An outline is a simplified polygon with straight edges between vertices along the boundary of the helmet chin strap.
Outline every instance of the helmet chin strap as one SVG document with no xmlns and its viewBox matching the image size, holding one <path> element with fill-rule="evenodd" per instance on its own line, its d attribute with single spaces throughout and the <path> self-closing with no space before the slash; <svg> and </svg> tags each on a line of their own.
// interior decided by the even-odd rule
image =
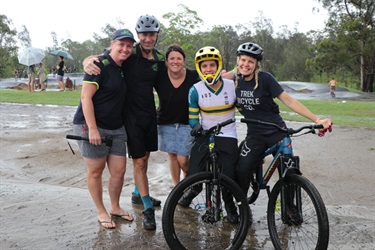
<svg viewBox="0 0 375 250">
<path fill-rule="evenodd" d="M 142 45 L 140 43 L 140 47 L 142 50 L 143 51 L 148 55 L 151 51 L 150 49 L 144 49 Z"/>
</svg>

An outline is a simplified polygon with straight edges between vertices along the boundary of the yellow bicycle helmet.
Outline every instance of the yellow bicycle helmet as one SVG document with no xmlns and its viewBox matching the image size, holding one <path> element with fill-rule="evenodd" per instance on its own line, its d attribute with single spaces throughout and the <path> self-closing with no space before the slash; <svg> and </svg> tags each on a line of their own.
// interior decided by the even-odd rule
<svg viewBox="0 0 375 250">
<path fill-rule="evenodd" d="M 195 66 L 201 80 L 205 82 L 208 86 L 214 84 L 220 79 L 222 70 L 222 58 L 220 52 L 214 47 L 210 46 L 206 46 L 198 50 L 198 51 L 195 56 Z M 211 61 L 209 60 L 213 60 L 217 62 L 217 67 L 218 65 L 216 72 L 213 74 L 208 74 L 206 75 L 202 73 L 200 67 L 200 63 L 204 61 Z M 208 79 L 212 79 L 211 83 L 210 81 L 209 83 Z"/>
</svg>

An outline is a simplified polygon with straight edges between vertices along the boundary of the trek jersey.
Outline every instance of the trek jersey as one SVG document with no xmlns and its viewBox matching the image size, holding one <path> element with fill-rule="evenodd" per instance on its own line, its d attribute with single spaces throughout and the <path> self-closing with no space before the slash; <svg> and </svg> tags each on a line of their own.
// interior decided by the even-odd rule
<svg viewBox="0 0 375 250">
<path fill-rule="evenodd" d="M 92 99 L 94 107 L 94 111 L 96 122 L 98 127 L 111 130 L 117 129 L 123 126 L 122 114 L 127 90 L 124 75 L 121 67 L 116 64 L 106 51 L 103 55 L 98 57 L 100 61 L 99 63 L 93 62 L 99 67 L 102 72 L 98 75 L 90 75 L 85 73 L 83 80 L 84 83 L 94 84 L 97 86 L 97 90 Z M 82 108 L 82 103 L 81 101 L 73 118 L 73 124 L 84 124 L 85 120 Z"/>
<path fill-rule="evenodd" d="M 165 61 L 163 55 L 154 49 L 151 53 L 154 53 L 155 60 L 149 60 L 143 57 L 139 43 L 134 47 L 133 54 L 121 65 L 124 71 L 126 82 L 128 86 L 128 94 L 126 103 L 128 103 L 125 108 L 126 113 L 125 118 L 132 118 L 132 116 L 149 116 L 156 117 L 156 107 L 155 105 L 153 89 L 158 71 L 165 67 Z"/>
<path fill-rule="evenodd" d="M 249 81 L 244 81 L 242 78 L 238 79 L 238 85 L 236 89 L 237 101 L 237 110 L 246 118 L 254 119 L 269 122 L 275 123 L 282 127 L 286 127 L 285 123 L 280 115 L 279 106 L 274 102 L 274 98 L 278 97 L 284 90 L 273 76 L 267 72 L 259 72 L 258 79 L 258 86 L 256 90 L 254 90 L 255 84 L 255 77 Z M 250 134 L 269 135 L 279 131 L 275 127 L 253 124 L 247 124 L 247 133 Z"/>
<path fill-rule="evenodd" d="M 200 123 L 205 130 L 220 123 L 235 117 L 235 105 L 236 99 L 235 86 L 233 80 L 222 79 L 223 83 L 221 87 L 216 92 L 211 87 L 206 85 L 202 80 L 191 87 L 189 93 L 189 125 L 193 128 L 195 124 L 199 123 L 199 117 L 200 119 Z M 232 123 L 221 128 L 221 133 L 217 136 L 237 138 L 236 127 L 236 123 Z"/>
<path fill-rule="evenodd" d="M 155 88 L 159 97 L 159 106 L 157 110 L 157 124 L 176 124 L 174 123 L 188 124 L 188 93 L 191 86 L 199 81 L 199 77 L 196 70 L 192 70 L 186 69 L 186 75 L 184 80 L 181 85 L 177 89 L 173 86 L 168 75 L 167 69 L 165 68 L 159 72 L 158 76 L 156 81 Z"/>
</svg>

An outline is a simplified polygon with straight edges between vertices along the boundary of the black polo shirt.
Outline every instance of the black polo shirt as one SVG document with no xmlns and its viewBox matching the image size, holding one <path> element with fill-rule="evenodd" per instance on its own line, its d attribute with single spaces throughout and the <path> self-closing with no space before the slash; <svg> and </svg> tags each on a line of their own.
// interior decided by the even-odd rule
<svg viewBox="0 0 375 250">
<path fill-rule="evenodd" d="M 122 115 L 127 91 L 127 87 L 122 69 L 121 67 L 116 64 L 106 51 L 105 55 L 99 56 L 100 63 L 94 63 L 101 69 L 101 73 L 96 76 L 85 73 L 83 81 L 85 83 L 97 84 L 97 90 L 92 99 L 93 100 L 96 122 L 98 127 L 111 130 L 121 128 L 123 125 Z M 73 120 L 73 124 L 83 124 L 85 121 L 82 109 L 82 104 L 81 101 Z"/>
<path fill-rule="evenodd" d="M 128 93 L 126 109 L 126 117 L 139 116 L 151 116 L 156 118 L 156 108 L 154 98 L 153 89 L 158 71 L 165 67 L 165 61 L 163 55 L 154 49 L 151 53 L 154 53 L 154 60 L 149 60 L 143 57 L 141 52 L 140 45 L 138 43 L 134 48 L 133 53 L 123 64 L 123 69 L 125 74 L 125 78 L 128 86 Z"/>
</svg>

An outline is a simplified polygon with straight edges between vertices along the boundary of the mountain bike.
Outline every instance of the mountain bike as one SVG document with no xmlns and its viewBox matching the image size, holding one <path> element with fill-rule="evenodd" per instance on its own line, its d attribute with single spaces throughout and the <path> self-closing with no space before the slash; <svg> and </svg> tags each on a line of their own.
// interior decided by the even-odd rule
<svg viewBox="0 0 375 250">
<path fill-rule="evenodd" d="M 259 166 L 253 182 L 250 185 L 250 189 L 248 195 L 248 203 L 251 204 L 257 200 L 260 190 L 266 189 L 269 198 L 267 210 L 267 220 L 269 232 L 273 245 L 277 250 L 282 249 L 327 249 L 329 241 L 329 224 L 328 217 L 325 205 L 321 196 L 316 188 L 306 177 L 302 176 L 300 168 L 300 157 L 293 154 L 292 142 L 291 137 L 294 137 L 311 133 L 315 134 L 317 129 L 322 129 L 323 125 L 311 125 L 303 126 L 297 129 L 287 128 L 284 129 L 273 123 L 250 119 L 241 118 L 241 122 L 275 127 L 286 135 L 284 138 L 273 146 L 266 150 L 264 154 L 264 158 L 272 154 L 273 158 L 263 174 L 263 168 L 264 162 Z M 278 179 L 271 191 L 268 183 L 277 168 L 278 172 Z M 244 141 L 240 143 L 240 149 L 247 146 Z M 318 133 L 321 137 L 324 134 Z"/>
<path fill-rule="evenodd" d="M 236 122 L 234 118 L 218 124 L 207 130 L 202 131 L 200 135 L 207 139 L 208 143 L 209 152 L 205 162 L 206 171 L 195 174 L 187 177 L 176 185 L 170 193 L 165 203 L 162 216 L 162 226 L 164 235 L 168 246 L 172 249 L 239 249 L 243 243 L 246 237 L 251 219 L 250 209 L 245 195 L 237 183 L 225 175 L 221 174 L 218 159 L 218 153 L 215 147 L 215 136 L 220 134 L 221 128 L 231 123 Z M 230 193 L 233 197 L 236 208 L 239 214 L 239 222 L 236 224 L 230 224 L 226 219 L 226 213 L 222 199 L 223 190 Z M 179 205 L 178 203 L 183 194 L 197 187 L 201 190 L 195 197 L 188 208 Z"/>
</svg>

